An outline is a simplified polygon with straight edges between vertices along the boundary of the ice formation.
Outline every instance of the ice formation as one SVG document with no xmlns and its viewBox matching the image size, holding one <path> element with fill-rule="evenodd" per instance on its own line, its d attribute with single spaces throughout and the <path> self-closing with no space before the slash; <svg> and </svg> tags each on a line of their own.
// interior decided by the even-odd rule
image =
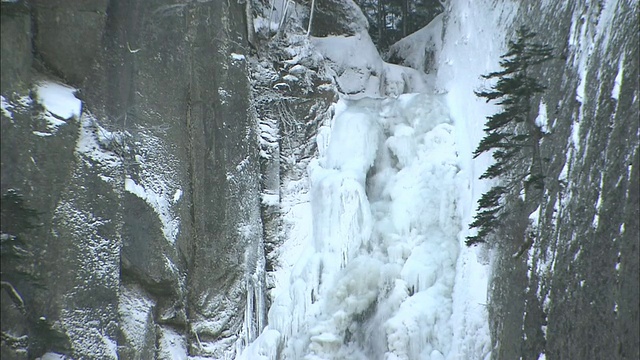
<svg viewBox="0 0 640 360">
<path fill-rule="evenodd" d="M 485 85 L 479 75 L 495 70 L 505 47 L 506 30 L 518 9 L 508 2 L 496 8 L 471 0 L 453 2 L 446 7 L 449 17 L 445 31 L 440 17 L 432 24 L 397 46 L 410 68 L 386 63 L 380 59 L 366 34 L 344 37 L 313 38 L 311 42 L 329 63 L 339 90 L 345 95 L 335 106 L 333 119 L 320 128 L 317 134 L 318 156 L 308 166 L 308 191 L 300 191 L 300 183 L 283 185 L 282 212 L 289 229 L 279 255 L 283 265 L 277 270 L 267 325 L 259 337 L 242 352 L 240 359 L 487 359 L 491 353 L 486 307 L 487 284 L 490 254 L 463 245 L 478 196 L 491 185 L 476 180 L 490 162 L 488 156 L 472 161 L 471 154 L 481 137 L 484 118 L 496 111 L 493 106 L 477 99 L 472 91 Z M 415 44 L 431 43 L 433 73 L 424 75 L 424 48 Z M 299 199 L 290 207 L 288 197 Z"/>
<path fill-rule="evenodd" d="M 320 130 L 318 157 L 308 166 L 313 230 L 305 251 L 293 269 L 287 291 L 280 292 L 269 312 L 269 324 L 261 337 L 246 353 L 247 358 L 275 358 L 280 347 L 287 358 L 369 359 L 384 354 L 388 359 L 437 358 L 447 354 L 452 332 L 450 320 L 460 224 L 456 211 L 458 171 L 452 124 L 441 95 L 407 94 L 394 99 L 341 100 L 331 123 Z"/>
</svg>

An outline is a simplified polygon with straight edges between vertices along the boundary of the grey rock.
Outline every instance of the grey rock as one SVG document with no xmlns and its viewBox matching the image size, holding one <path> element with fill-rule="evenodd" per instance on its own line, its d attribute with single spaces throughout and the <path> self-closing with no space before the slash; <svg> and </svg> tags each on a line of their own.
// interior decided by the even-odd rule
<svg viewBox="0 0 640 360">
<path fill-rule="evenodd" d="M 249 284 L 250 275 L 264 268 L 260 208 L 256 123 L 249 110 L 249 86 L 246 62 L 232 57 L 232 53 L 247 54 L 243 4 L 221 2 L 185 3 L 37 1 L 31 8 L 2 4 L 3 94 L 20 93 L 6 97 L 13 109 L 12 116 L 2 116 L 2 190 L 16 189 L 24 193 L 29 205 L 39 210 L 42 224 L 29 235 L 34 249 L 33 271 L 46 286 L 24 292 L 32 325 L 42 316 L 49 331 L 65 339 L 58 347 L 44 340 L 34 325 L 28 327 L 30 357 L 53 351 L 77 358 L 147 358 L 154 355 L 161 340 L 178 338 L 196 354 L 220 357 L 235 353 L 235 342 L 242 337 L 247 293 L 260 294 L 265 283 Z M 19 105 L 21 96 L 27 100 L 33 70 L 80 88 L 78 95 L 84 102 L 82 119 L 70 119 L 54 134 L 40 138 L 33 133 L 39 126 L 39 104 Z M 130 308 L 139 303 L 144 308 L 138 337 L 132 335 Z M 2 331 L 20 330 L 3 322 Z M 26 284 L 19 284 L 20 289 L 32 289 Z M 156 326 L 169 327 L 157 333 Z"/>
<path fill-rule="evenodd" d="M 557 58 L 545 64 L 536 75 L 547 82 L 548 90 L 543 94 L 553 131 L 542 139 L 543 158 L 547 158 L 544 199 L 531 199 L 524 207 L 530 209 L 508 221 L 512 234 L 500 244 L 494 278 L 490 292 L 493 353 L 494 359 L 535 358 L 543 351 L 548 359 L 638 358 L 640 354 L 638 339 L 639 224 L 638 220 L 638 120 L 640 113 L 638 102 L 638 65 L 637 2 L 620 3 L 606 10 L 613 12 L 611 38 L 596 37 L 591 58 L 585 69 L 584 98 L 577 99 L 579 77 L 573 65 L 574 58 L 581 55 L 576 47 L 567 46 L 573 17 L 582 18 L 592 35 L 598 21 L 607 21 L 603 3 L 593 4 L 571 1 L 544 7 L 538 2 L 523 4 L 522 11 L 526 23 L 556 50 Z M 529 213 L 540 204 L 542 209 L 539 229 L 531 250 L 532 258 L 511 256 L 523 242 L 524 227 Z M 624 68 L 617 101 L 612 94 L 621 60 Z M 572 141 L 572 126 L 579 126 L 576 145 Z"/>
<path fill-rule="evenodd" d="M 23 93 L 27 90 L 30 83 L 30 72 L 32 61 L 32 54 L 30 9 L 24 2 L 10 3 L 2 2 L 1 7 L 1 21 L 0 25 L 2 34 L 11 34 L 11 36 L 7 35 L 0 37 L 0 43 L 2 56 L 0 59 L 1 69 L 0 92 L 4 95 L 8 95 L 10 91 L 18 91 Z"/>
<path fill-rule="evenodd" d="M 35 37 L 33 42 L 38 59 L 47 70 L 64 79 L 69 84 L 76 86 L 82 86 L 89 75 L 93 70 L 94 65 L 101 53 L 101 47 L 107 19 L 108 0 L 87 0 L 79 2 L 61 0 L 51 1 L 44 0 L 42 1 L 34 1 L 32 10 L 35 30 Z"/>
</svg>

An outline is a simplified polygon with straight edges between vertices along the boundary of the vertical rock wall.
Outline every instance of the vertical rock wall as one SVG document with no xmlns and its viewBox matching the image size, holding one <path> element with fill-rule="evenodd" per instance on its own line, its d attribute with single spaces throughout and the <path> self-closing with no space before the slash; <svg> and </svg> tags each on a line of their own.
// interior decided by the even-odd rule
<svg viewBox="0 0 640 360">
<path fill-rule="evenodd" d="M 546 117 L 550 132 L 543 138 L 541 147 L 545 171 L 545 188 L 541 198 L 532 195 L 524 204 L 515 205 L 506 231 L 500 234 L 491 293 L 491 317 L 495 359 L 537 359 L 542 352 L 550 359 L 638 358 L 638 294 L 639 252 L 638 191 L 639 143 L 638 120 L 640 113 L 638 98 L 638 1 L 562 2 L 535 2 L 522 6 L 518 18 L 540 35 L 536 39 L 554 46 L 556 59 L 544 64 L 537 75 L 548 88 L 541 98 L 538 116 Z M 525 241 L 523 236 L 534 229 L 532 247 L 521 256 L 515 256 Z M 538 219 L 538 227 L 527 228 L 530 212 Z"/>
<path fill-rule="evenodd" d="M 26 270 L 44 286 L 16 278 L 10 279 L 24 300 L 27 312 L 14 315 L 28 326 L 4 320 L 12 310 L 3 290 L 3 334 L 3 359 L 41 356 L 44 352 L 57 352 L 75 358 L 171 358 L 179 353 L 219 358 L 233 354 L 237 340 L 243 336 L 243 318 L 258 310 L 253 308 L 245 314 L 247 291 L 259 297 L 264 283 L 251 280 L 264 271 L 255 119 L 250 111 L 250 92 L 245 54 L 248 54 L 244 5 L 233 2 L 111 1 L 60 1 L 2 4 L 2 95 L 12 112 L 2 114 L 2 194 L 12 189 L 22 193 L 28 206 L 39 211 L 39 227 L 24 231 L 32 254 L 28 262 L 3 263 L 3 274 Z M 65 120 L 55 133 L 45 137 L 36 135 L 43 111 L 33 93 L 34 82 L 45 79 L 68 84 L 79 89 L 75 96 L 83 100 L 82 116 Z"/>
</svg>

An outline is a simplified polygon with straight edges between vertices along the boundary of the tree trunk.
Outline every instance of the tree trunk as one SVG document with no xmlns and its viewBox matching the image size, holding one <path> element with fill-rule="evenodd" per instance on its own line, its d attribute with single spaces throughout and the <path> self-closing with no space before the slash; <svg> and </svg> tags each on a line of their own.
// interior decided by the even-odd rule
<svg viewBox="0 0 640 360">
<path fill-rule="evenodd" d="M 312 0 L 311 5 L 310 15 L 308 27 L 307 34 L 305 35 L 309 36 L 310 34 L 313 18 L 314 13 L 315 1 L 316 0 Z"/>
<path fill-rule="evenodd" d="M 377 4 L 377 15 L 378 37 L 378 46 L 381 47 L 383 43 L 383 39 L 385 24 L 386 23 L 384 15 L 384 3 L 383 5 L 384 0 L 379 0 Z"/>
<path fill-rule="evenodd" d="M 408 34 L 409 13 L 409 0 L 402 0 L 401 6 L 402 20 L 402 36 L 403 38 L 407 36 Z"/>
</svg>

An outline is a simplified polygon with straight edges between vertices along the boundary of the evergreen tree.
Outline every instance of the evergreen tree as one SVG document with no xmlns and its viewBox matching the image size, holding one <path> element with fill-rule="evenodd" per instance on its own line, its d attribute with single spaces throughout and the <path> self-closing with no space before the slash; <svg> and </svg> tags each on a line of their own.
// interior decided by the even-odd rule
<svg viewBox="0 0 640 360">
<path fill-rule="evenodd" d="M 467 237 L 467 246 L 483 242 L 499 222 L 506 195 L 520 192 L 522 187 L 531 184 L 540 184 L 543 180 L 540 157 L 539 145 L 543 134 L 532 117 L 531 106 L 534 97 L 546 89 L 531 74 L 530 68 L 552 58 L 552 49 L 547 45 L 532 42 L 536 35 L 524 26 L 516 31 L 516 41 L 509 41 L 509 51 L 501 57 L 500 65 L 502 70 L 483 75 L 483 79 L 497 79 L 496 84 L 486 91 L 475 92 L 476 96 L 484 98 L 487 102 L 493 101 L 502 107 L 501 111 L 487 118 L 484 130 L 486 135 L 480 142 L 473 154 L 475 158 L 484 153 L 491 151 L 495 162 L 481 175 L 480 179 L 500 179 L 504 184 L 495 186 L 482 196 L 479 202 L 476 214 L 470 228 L 477 228 L 477 235 Z M 526 163 L 527 171 L 521 174 L 522 163 Z"/>
</svg>

